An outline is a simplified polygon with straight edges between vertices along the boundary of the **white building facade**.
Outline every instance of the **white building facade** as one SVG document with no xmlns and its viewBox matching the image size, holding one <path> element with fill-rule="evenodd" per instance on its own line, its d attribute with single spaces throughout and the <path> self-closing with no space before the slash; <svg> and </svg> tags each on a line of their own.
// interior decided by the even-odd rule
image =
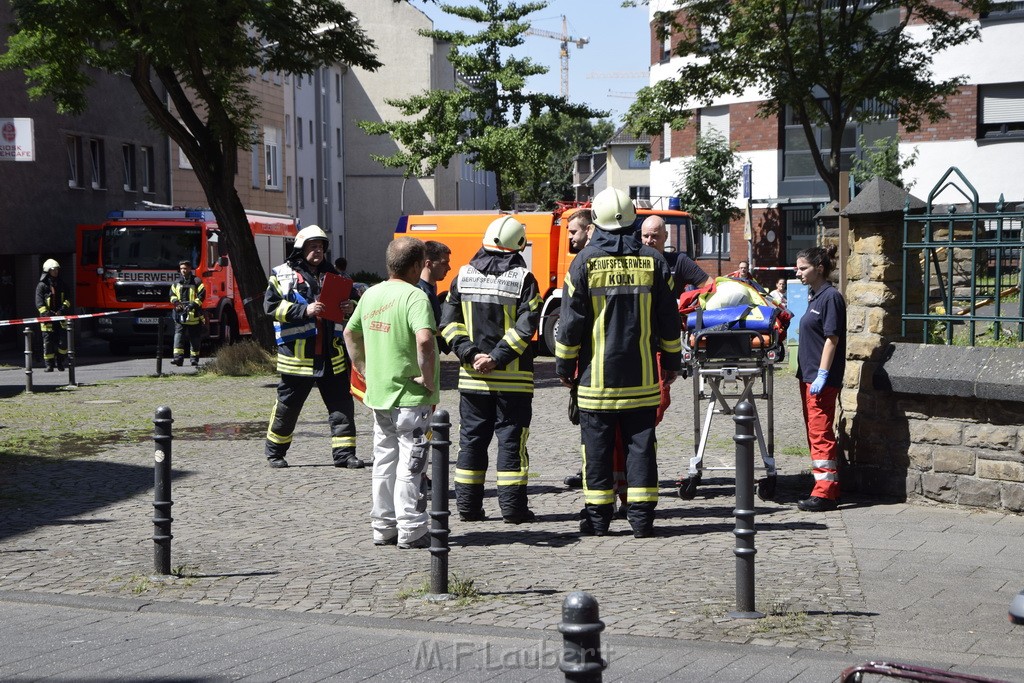
<svg viewBox="0 0 1024 683">
<path fill-rule="evenodd" d="M 1019 46 L 1024 40 L 1024 6 L 1017 2 L 997 2 L 990 13 L 978 19 L 982 38 L 935 56 L 934 77 L 939 80 L 962 74 L 968 81 L 959 94 L 946 102 L 950 118 L 909 133 L 893 119 L 879 123 L 850 125 L 844 137 L 842 169 L 849 170 L 850 155 L 860 155 L 859 140 L 863 134 L 868 144 L 883 137 L 899 136 L 901 157 L 917 152 L 917 163 L 903 176 L 914 194 L 924 199 L 951 165 L 958 167 L 975 187 L 981 203 L 991 208 L 1002 194 L 1008 202 L 1017 203 L 1024 199 L 1024 52 Z M 651 195 L 673 196 L 684 161 L 694 156 L 697 132 L 714 127 L 736 146 L 740 158 L 751 165 L 750 187 L 752 218 L 748 241 L 742 219 L 731 224 L 728 268 L 751 255 L 756 264 L 769 267 L 792 266 L 797 252 L 816 243 L 818 230 L 812 217 L 829 198 L 825 184 L 817 177 L 802 129 L 789 114 L 766 119 L 754 116 L 763 97 L 750 89 L 739 96 L 718 99 L 696 110 L 693 121 L 683 130 L 666 130 L 652 141 Z M 651 0 L 649 11 L 651 26 L 651 84 L 676 77 L 685 57 L 671 55 L 672 38 L 658 39 L 655 29 L 656 12 L 679 10 L 673 0 Z M 936 201 L 962 203 L 963 196 L 937 195 Z M 741 188 L 737 186 L 736 206 L 746 207 Z M 918 24 L 908 29 L 922 35 L 928 27 Z M 760 278 L 767 285 L 775 276 L 764 272 Z"/>
</svg>

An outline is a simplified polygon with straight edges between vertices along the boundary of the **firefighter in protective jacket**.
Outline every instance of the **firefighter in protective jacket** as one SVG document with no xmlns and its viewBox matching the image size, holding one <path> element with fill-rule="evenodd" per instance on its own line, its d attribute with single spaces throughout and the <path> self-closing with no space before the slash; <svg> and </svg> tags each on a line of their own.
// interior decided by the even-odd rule
<svg viewBox="0 0 1024 683">
<path fill-rule="evenodd" d="M 185 349 L 184 344 L 187 335 L 192 366 L 198 366 L 199 362 L 203 318 L 202 307 L 206 292 L 205 287 L 201 279 L 194 275 L 191 262 L 183 259 L 179 264 L 180 279 L 171 286 L 170 302 L 174 305 L 173 318 L 175 325 L 172 363 L 178 366 L 183 366 Z"/>
<path fill-rule="evenodd" d="M 353 400 L 350 391 L 349 370 L 343 344 L 343 326 L 323 316 L 325 306 L 319 299 L 324 275 L 336 272 L 326 257 L 328 237 L 318 226 L 312 225 L 298 231 L 293 250 L 287 262 L 274 268 L 264 298 L 264 310 L 272 317 L 278 346 L 277 369 L 281 374 L 275 405 L 266 437 L 265 454 L 271 467 L 278 468 L 287 467 L 286 456 L 302 406 L 315 384 L 328 409 L 333 462 L 336 467 L 361 468 L 365 464 L 355 455 L 356 443 Z M 345 304 L 344 313 L 350 315 L 354 307 L 353 301 Z"/>
<path fill-rule="evenodd" d="M 35 306 L 41 316 L 56 316 L 70 314 L 71 306 L 67 289 L 59 276 L 60 265 L 55 259 L 47 259 L 43 265 L 43 271 L 35 292 Z M 67 332 L 68 326 L 66 321 L 41 323 L 43 346 L 43 354 L 46 372 L 51 372 L 56 368 L 64 372 L 68 350 L 67 345 Z"/>
<path fill-rule="evenodd" d="M 581 533 L 599 535 L 607 533 L 614 509 L 612 454 L 617 427 L 620 431 L 626 455 L 627 500 L 626 516 L 637 538 L 653 535 L 654 511 L 658 496 L 655 423 L 660 394 L 658 367 L 659 353 L 662 376 L 668 384 L 675 379 L 681 361 L 680 318 L 670 284 L 670 274 L 665 259 L 657 250 L 641 244 L 635 237 L 635 211 L 629 196 L 613 187 L 598 194 L 592 204 L 593 220 L 597 227 L 589 243 L 573 260 L 565 280 L 556 344 L 556 373 L 566 386 L 577 385 L 583 459 L 585 508 L 581 513 Z"/>
<path fill-rule="evenodd" d="M 499 507 L 505 522 L 515 524 L 534 521 L 535 516 L 528 506 L 526 489 L 529 466 L 527 443 L 532 415 L 533 379 L 532 339 L 537 329 L 541 302 L 538 284 L 521 254 L 526 245 L 526 227 L 509 215 L 492 221 L 485 233 L 482 247 L 452 282 L 442 311 L 441 332 L 460 362 L 460 448 L 454 477 L 458 511 L 463 521 L 479 521 L 486 518 L 482 506 L 489 445 L 493 435 L 498 435 L 497 486 Z"/>
</svg>

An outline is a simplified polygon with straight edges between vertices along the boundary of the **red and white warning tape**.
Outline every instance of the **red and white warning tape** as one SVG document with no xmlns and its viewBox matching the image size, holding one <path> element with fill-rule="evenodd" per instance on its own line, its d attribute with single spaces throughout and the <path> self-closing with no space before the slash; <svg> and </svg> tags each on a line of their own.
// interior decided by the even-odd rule
<svg viewBox="0 0 1024 683">
<path fill-rule="evenodd" d="M 778 267 L 759 266 L 755 266 L 750 269 L 753 270 L 765 270 L 769 271 L 773 270 L 790 271 L 795 270 L 795 267 L 777 266 Z"/>
<path fill-rule="evenodd" d="M 142 307 L 138 308 L 100 312 L 96 313 L 59 316 L 49 316 L 33 318 L 4 320 L 0 320 L 0 326 L 5 326 L 41 323 L 99 317 L 149 310 L 155 307 Z"/>
</svg>

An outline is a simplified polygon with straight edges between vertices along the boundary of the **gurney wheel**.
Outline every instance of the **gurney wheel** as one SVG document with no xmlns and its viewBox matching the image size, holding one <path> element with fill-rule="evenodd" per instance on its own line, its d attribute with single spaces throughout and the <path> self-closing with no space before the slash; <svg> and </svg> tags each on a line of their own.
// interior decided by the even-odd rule
<svg viewBox="0 0 1024 683">
<path fill-rule="evenodd" d="M 700 471 L 692 477 L 680 481 L 679 490 L 680 499 L 689 500 L 695 499 L 697 487 L 701 481 L 702 473 Z"/>
<path fill-rule="evenodd" d="M 764 501 L 769 501 L 774 500 L 777 478 L 776 476 L 768 476 L 759 480 L 757 493 L 759 498 Z"/>
</svg>

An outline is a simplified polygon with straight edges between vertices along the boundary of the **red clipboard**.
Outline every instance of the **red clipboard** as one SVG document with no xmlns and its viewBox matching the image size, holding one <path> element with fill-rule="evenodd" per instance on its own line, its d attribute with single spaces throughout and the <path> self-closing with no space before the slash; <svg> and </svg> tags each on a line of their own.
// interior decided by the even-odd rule
<svg viewBox="0 0 1024 683">
<path fill-rule="evenodd" d="M 333 273 L 326 273 L 322 286 L 319 301 L 324 304 L 324 311 L 320 316 L 337 323 L 343 323 L 345 319 L 340 307 L 342 303 L 348 301 L 352 290 L 353 279 Z"/>
</svg>

